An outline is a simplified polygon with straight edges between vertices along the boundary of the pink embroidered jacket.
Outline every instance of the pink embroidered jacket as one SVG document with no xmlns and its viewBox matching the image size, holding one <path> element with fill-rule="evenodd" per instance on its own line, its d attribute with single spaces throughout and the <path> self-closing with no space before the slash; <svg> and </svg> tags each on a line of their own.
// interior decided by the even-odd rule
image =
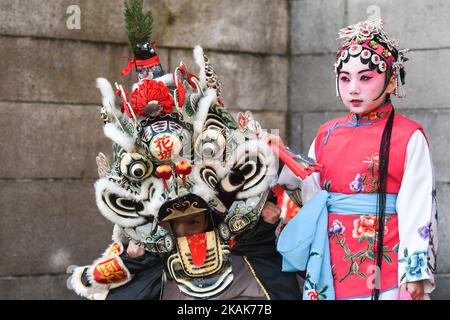
<svg viewBox="0 0 450 320">
<path fill-rule="evenodd" d="M 323 165 L 320 175 L 320 187 L 332 193 L 347 194 L 376 193 L 378 184 L 378 169 L 380 141 L 387 120 L 393 105 L 389 102 L 372 112 L 359 118 L 353 112 L 345 117 L 332 120 L 326 123 L 319 128 L 315 141 L 315 148 L 316 160 Z M 377 223 L 375 216 L 359 213 L 336 213 L 330 212 L 328 218 L 329 240 L 336 298 L 341 299 L 370 296 L 372 291 L 372 280 L 374 280 L 374 258 L 373 247 Z M 387 194 L 398 195 L 402 180 L 408 141 L 416 130 L 424 131 L 419 124 L 396 113 L 392 132 L 388 173 Z M 398 220 L 396 214 L 386 214 L 382 270 L 381 277 L 381 292 L 389 290 L 398 286 L 398 255 L 399 243 Z"/>
</svg>

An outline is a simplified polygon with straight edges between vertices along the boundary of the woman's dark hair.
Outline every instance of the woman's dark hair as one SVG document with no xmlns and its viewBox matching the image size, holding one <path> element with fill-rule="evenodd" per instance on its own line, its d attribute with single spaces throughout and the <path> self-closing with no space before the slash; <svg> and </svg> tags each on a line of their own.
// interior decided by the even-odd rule
<svg viewBox="0 0 450 320">
<path fill-rule="evenodd" d="M 388 192 L 387 188 L 388 172 L 390 148 L 390 144 L 395 113 L 393 108 L 384 128 L 382 135 L 379 152 L 378 184 L 377 197 L 377 230 L 376 234 L 379 238 L 375 238 L 374 247 L 375 253 L 374 251 L 375 263 L 378 268 L 376 270 L 376 278 L 377 280 L 379 275 L 381 278 L 381 271 L 383 255 L 383 243 L 385 224 L 386 197 Z M 379 300 L 380 289 L 375 287 L 372 293 L 372 300 Z"/>
</svg>

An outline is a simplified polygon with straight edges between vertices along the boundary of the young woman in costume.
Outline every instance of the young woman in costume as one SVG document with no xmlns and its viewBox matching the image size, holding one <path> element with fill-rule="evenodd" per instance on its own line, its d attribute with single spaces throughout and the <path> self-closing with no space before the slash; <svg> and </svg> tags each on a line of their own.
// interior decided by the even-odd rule
<svg viewBox="0 0 450 320">
<path fill-rule="evenodd" d="M 279 183 L 292 187 L 302 188 L 301 192 L 305 205 L 280 235 L 278 249 L 283 256 L 285 271 L 307 270 L 304 294 L 304 299 L 428 299 L 428 293 L 433 291 L 437 243 L 436 228 L 437 216 L 433 170 L 427 138 L 421 125 L 397 113 L 390 96 L 403 97 L 402 88 L 405 78 L 404 63 L 406 50 L 399 50 L 398 45 L 383 29 L 383 20 L 378 19 L 349 26 L 340 31 L 339 38 L 343 40 L 342 47 L 338 52 L 335 66 L 337 95 L 349 112 L 347 116 L 331 120 L 321 125 L 309 151 L 309 156 L 324 166 L 322 170 L 301 181 L 293 176 L 287 168 L 283 169 Z M 318 241 L 324 236 L 328 241 Z M 323 211 L 326 218 L 321 217 Z"/>
</svg>

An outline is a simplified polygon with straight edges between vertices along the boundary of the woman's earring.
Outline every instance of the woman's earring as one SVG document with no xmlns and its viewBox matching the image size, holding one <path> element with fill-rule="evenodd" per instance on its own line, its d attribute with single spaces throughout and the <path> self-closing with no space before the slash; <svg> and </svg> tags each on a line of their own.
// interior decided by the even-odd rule
<svg viewBox="0 0 450 320">
<path fill-rule="evenodd" d="M 394 93 L 395 96 L 398 96 L 399 90 L 399 78 L 397 75 L 396 80 L 396 85 Z"/>
<path fill-rule="evenodd" d="M 401 79 L 400 72 L 398 72 L 396 86 L 396 90 L 395 95 L 399 98 L 405 98 L 406 96 L 405 89 L 402 83 L 401 84 Z"/>
<path fill-rule="evenodd" d="M 339 89 L 338 84 L 339 86 L 338 81 L 338 74 L 336 74 L 336 83 L 335 81 L 336 85 L 336 97 L 340 97 Z"/>
</svg>

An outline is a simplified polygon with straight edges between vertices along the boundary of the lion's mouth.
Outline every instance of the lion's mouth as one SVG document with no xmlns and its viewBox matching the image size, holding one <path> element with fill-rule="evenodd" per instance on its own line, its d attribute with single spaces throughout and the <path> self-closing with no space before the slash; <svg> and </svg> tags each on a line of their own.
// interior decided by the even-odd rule
<svg viewBox="0 0 450 320">
<path fill-rule="evenodd" d="M 205 262 L 207 254 L 207 240 L 206 233 L 200 233 L 202 234 L 197 234 L 189 236 L 187 238 L 188 243 L 191 255 L 192 261 L 195 266 L 202 266 Z"/>
</svg>

